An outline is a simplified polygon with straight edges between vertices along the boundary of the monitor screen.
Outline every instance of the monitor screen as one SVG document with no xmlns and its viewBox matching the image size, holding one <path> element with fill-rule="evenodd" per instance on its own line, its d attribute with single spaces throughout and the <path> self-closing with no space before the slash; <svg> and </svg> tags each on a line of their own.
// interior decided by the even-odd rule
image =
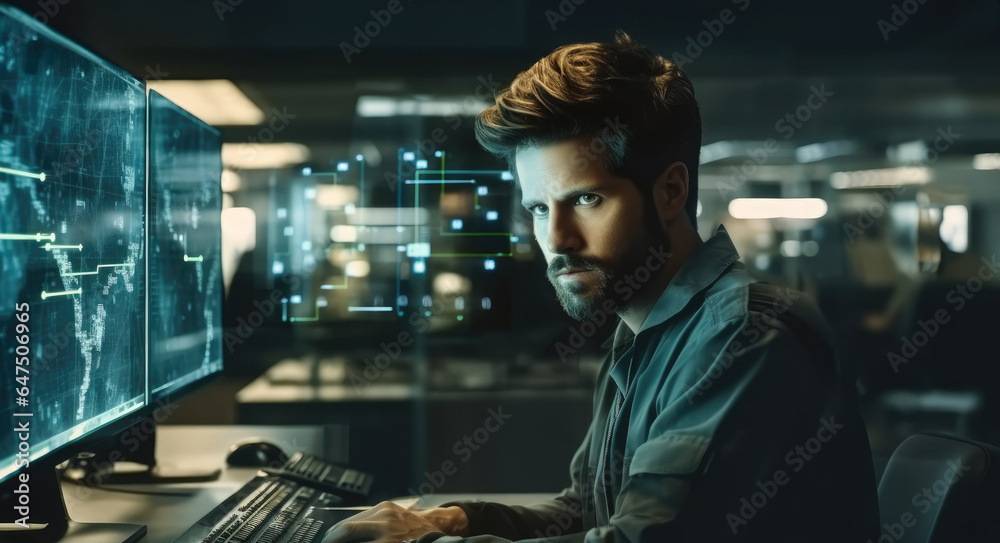
<svg viewBox="0 0 1000 543">
<path fill-rule="evenodd" d="M 140 409 L 146 404 L 145 334 L 145 140 L 146 98 L 143 84 L 11 7 L 0 6 L 0 351 L 3 360 L 0 377 L 0 480 L 6 479 L 29 459 L 35 460 Z"/>
<path fill-rule="evenodd" d="M 221 256 L 221 133 L 152 90 L 149 95 L 150 203 L 149 276 L 149 373 L 151 397 L 153 401 L 207 376 L 222 370 L 222 316 L 223 290 Z"/>
</svg>

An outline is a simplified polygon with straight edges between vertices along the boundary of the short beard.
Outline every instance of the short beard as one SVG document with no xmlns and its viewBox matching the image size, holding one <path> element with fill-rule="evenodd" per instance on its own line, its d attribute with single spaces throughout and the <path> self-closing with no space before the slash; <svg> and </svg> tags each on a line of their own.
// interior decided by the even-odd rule
<svg viewBox="0 0 1000 543">
<path fill-rule="evenodd" d="M 604 263 L 582 258 L 572 254 L 559 254 L 551 261 L 547 271 L 547 275 L 563 308 L 570 317 L 578 321 L 592 320 L 594 315 L 600 311 L 612 314 L 627 306 L 629 302 L 634 302 L 637 292 L 623 280 L 626 275 L 634 275 L 638 269 L 645 267 L 651 249 L 658 247 L 669 254 L 670 250 L 669 238 L 657 221 L 649 221 L 650 214 L 647 209 L 638 241 L 629 246 L 616 263 Z M 591 294 L 586 293 L 587 287 L 575 282 L 562 284 L 556 275 L 565 269 L 578 268 L 594 271 L 598 278 L 596 286 Z M 652 270 L 648 270 L 651 278 L 657 273 Z M 628 300 L 622 299 L 628 293 Z"/>
<path fill-rule="evenodd" d="M 592 270 L 597 276 L 597 285 L 594 293 L 587 295 L 584 289 L 588 288 L 577 283 L 561 284 L 550 268 L 549 279 L 555 289 L 557 297 L 563 308 L 570 317 L 578 321 L 590 320 L 595 312 L 600 310 L 601 306 L 611 293 L 612 275 L 601 266 L 578 259 L 569 259 L 569 264 L 556 269 L 555 273 L 564 268 L 584 268 Z"/>
</svg>

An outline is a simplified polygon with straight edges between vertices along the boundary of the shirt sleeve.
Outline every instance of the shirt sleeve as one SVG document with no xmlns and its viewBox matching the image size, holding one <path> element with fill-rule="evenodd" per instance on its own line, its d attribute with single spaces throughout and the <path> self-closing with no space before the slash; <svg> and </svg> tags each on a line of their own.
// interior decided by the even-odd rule
<svg viewBox="0 0 1000 543">
<path fill-rule="evenodd" d="M 442 505 L 442 507 L 457 506 L 464 510 L 469 520 L 469 536 L 480 536 L 489 535 L 495 537 L 489 541 L 519 540 L 582 532 L 582 475 L 585 471 L 585 453 L 593 435 L 595 422 L 592 421 L 587 433 L 570 464 L 571 484 L 560 495 L 549 501 L 529 506 L 514 506 L 488 502 L 471 501 L 451 502 Z M 558 534 L 553 533 L 553 527 L 557 528 Z M 480 541 L 474 537 L 471 541 Z"/>
</svg>

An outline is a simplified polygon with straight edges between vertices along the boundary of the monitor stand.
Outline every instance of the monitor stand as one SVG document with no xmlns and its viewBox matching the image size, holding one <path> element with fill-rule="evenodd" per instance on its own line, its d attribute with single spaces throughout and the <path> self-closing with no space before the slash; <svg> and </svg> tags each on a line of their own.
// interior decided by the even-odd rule
<svg viewBox="0 0 1000 543">
<path fill-rule="evenodd" d="M 18 471 L 0 486 L 0 541 L 14 543 L 136 543 L 145 536 L 148 528 L 144 525 L 134 524 L 78 522 L 70 519 L 66 508 L 62 490 L 55 465 L 33 462 L 30 467 Z"/>
<path fill-rule="evenodd" d="M 221 468 L 198 468 L 158 463 L 155 455 L 156 433 L 156 422 L 153 417 L 148 417 L 119 434 L 92 447 L 90 452 L 79 455 L 73 461 L 62 477 L 78 484 L 94 487 L 105 485 L 132 484 L 160 484 L 206 482 L 218 479 L 221 473 Z M 132 465 L 139 469 L 131 469 Z"/>
</svg>

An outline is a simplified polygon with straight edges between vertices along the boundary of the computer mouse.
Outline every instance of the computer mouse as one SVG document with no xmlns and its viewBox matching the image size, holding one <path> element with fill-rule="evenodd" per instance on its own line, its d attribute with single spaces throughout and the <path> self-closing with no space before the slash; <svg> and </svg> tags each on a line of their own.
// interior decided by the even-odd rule
<svg viewBox="0 0 1000 543">
<path fill-rule="evenodd" d="M 288 460 L 288 455 L 278 446 L 273 443 L 254 438 L 250 438 L 236 443 L 231 446 L 226 462 L 229 466 L 240 467 L 272 467 L 277 468 L 283 466 Z"/>
</svg>

